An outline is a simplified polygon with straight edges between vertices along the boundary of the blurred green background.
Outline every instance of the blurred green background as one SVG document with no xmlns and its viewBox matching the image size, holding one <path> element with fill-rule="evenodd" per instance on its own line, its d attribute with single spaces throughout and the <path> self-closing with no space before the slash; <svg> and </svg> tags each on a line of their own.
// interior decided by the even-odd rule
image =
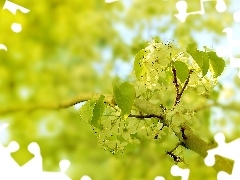
<svg viewBox="0 0 240 180">
<path fill-rule="evenodd" d="M 184 23 L 179 21 L 174 15 L 178 13 L 176 7 L 176 0 L 123 0 L 112 3 L 106 3 L 102 0 L 45 0 L 37 1 L 17 0 L 13 2 L 31 10 L 26 15 L 19 11 L 14 15 L 7 10 L 0 11 L 0 43 L 7 45 L 8 51 L 0 50 L 0 123 L 6 122 L 11 125 L 0 134 L 2 142 L 6 147 L 11 140 L 19 142 L 21 149 L 12 155 L 21 166 L 33 157 L 26 148 L 33 140 L 40 145 L 43 158 L 43 166 L 45 171 L 59 171 L 58 163 L 62 158 L 72 161 L 67 173 L 73 180 L 79 179 L 84 175 L 88 175 L 94 180 L 120 179 L 141 180 L 149 180 L 161 175 L 168 179 L 180 179 L 180 177 L 173 177 L 170 173 L 170 167 L 174 164 L 171 158 L 166 155 L 165 151 L 173 148 L 166 142 L 161 145 L 146 141 L 120 156 L 114 156 L 110 153 L 103 150 L 98 146 L 96 138 L 90 126 L 80 121 L 77 105 L 66 109 L 52 110 L 36 110 L 29 112 L 22 111 L 3 113 L 8 108 L 20 108 L 26 104 L 33 104 L 57 102 L 70 98 L 82 93 L 89 92 L 112 93 L 112 81 L 117 78 L 128 81 L 134 81 L 132 69 L 135 54 L 141 49 L 147 46 L 152 37 L 159 37 L 164 41 L 172 41 L 184 49 L 190 42 L 197 42 L 200 48 L 204 45 L 215 48 L 221 45 L 228 46 L 226 34 L 221 31 L 227 27 L 238 29 L 239 23 L 234 22 L 233 13 L 240 10 L 237 0 L 226 0 L 227 11 L 220 13 L 215 10 L 216 1 L 204 2 L 205 14 L 189 15 Z M 227 66 L 220 80 L 223 85 L 216 88 L 217 95 L 213 101 L 220 103 L 218 107 L 203 110 L 199 116 L 205 120 L 198 135 L 205 135 L 207 140 L 213 140 L 214 133 L 221 131 L 226 133 L 227 139 L 232 140 L 240 136 L 239 125 L 239 98 L 238 93 L 240 85 L 237 75 L 237 69 Z M 188 166 L 191 170 L 189 179 L 216 179 L 216 172 L 211 168 L 205 166 L 202 158 L 190 151 L 185 150 L 184 156 Z M 200 7 L 200 1 L 188 1 L 188 11 L 198 11 Z M 19 33 L 14 33 L 10 28 L 13 22 L 21 23 L 23 30 Z M 168 140 L 177 141 L 172 136 Z M 1 2 L 1 8 L 5 2 Z M 229 62 L 227 57 L 225 62 Z"/>
</svg>

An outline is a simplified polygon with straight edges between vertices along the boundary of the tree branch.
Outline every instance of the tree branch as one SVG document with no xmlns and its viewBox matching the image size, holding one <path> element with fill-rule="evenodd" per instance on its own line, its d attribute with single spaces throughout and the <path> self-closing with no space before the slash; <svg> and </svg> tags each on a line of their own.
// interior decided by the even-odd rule
<svg viewBox="0 0 240 180">
<path fill-rule="evenodd" d="M 163 119 L 163 117 L 162 116 L 158 116 L 153 114 L 145 115 L 139 115 L 131 114 L 127 117 L 134 117 L 140 119 L 150 118 L 154 118 Z"/>
<path fill-rule="evenodd" d="M 184 85 L 179 94 L 180 95 L 180 99 L 182 95 L 189 82 L 191 73 L 194 71 L 192 69 L 191 71 L 190 69 L 189 74 L 184 84 Z"/>
<path fill-rule="evenodd" d="M 177 81 L 176 70 L 174 67 L 172 70 L 174 75 L 174 79 L 173 82 L 176 88 L 176 98 L 174 104 L 175 107 L 180 101 L 181 97 L 189 82 L 191 73 L 194 71 L 192 70 L 190 70 L 187 78 L 185 81 L 184 85 L 180 92 L 179 91 L 179 85 Z"/>
<path fill-rule="evenodd" d="M 176 134 L 178 137 L 181 142 L 182 140 L 182 145 L 187 148 L 195 152 L 204 158 L 207 156 L 207 151 L 215 147 L 214 145 L 210 145 L 203 140 L 196 136 L 189 126 L 185 126 L 187 125 L 181 127 L 185 130 L 178 133 Z M 219 156 L 215 156 L 216 159 L 215 164 L 213 167 L 216 171 L 222 171 L 222 170 L 231 174 L 233 166 L 231 163 L 224 158 Z M 184 137 L 186 138 L 183 138 Z"/>
<path fill-rule="evenodd" d="M 182 125 L 181 130 L 180 132 L 174 132 L 175 134 L 179 139 L 179 140 L 184 147 L 193 151 L 198 154 L 202 157 L 204 158 L 207 156 L 207 152 L 210 148 L 211 149 L 215 147 L 210 145 L 209 144 L 194 134 L 190 127 L 186 125 Z M 135 106 L 144 113 L 149 114 L 156 114 L 156 115 L 164 117 L 164 115 L 162 109 L 156 105 L 144 100 L 136 99 L 135 102 Z M 216 155 L 216 159 L 215 164 L 213 167 L 216 171 L 222 171 L 222 170 L 226 172 L 231 173 L 233 165 L 228 161 L 224 158 Z M 162 121 L 163 122 L 165 126 L 169 126 L 169 122 L 168 122 L 165 117 Z"/>
<path fill-rule="evenodd" d="M 98 98 L 102 94 L 94 93 L 96 94 L 89 93 L 81 94 L 73 98 L 57 103 L 53 102 L 53 103 L 32 104 L 26 105 L 20 105 L 10 108 L 0 109 L 0 113 L 1 115 L 13 112 L 22 111 L 31 111 L 40 109 L 51 110 L 56 109 L 67 108 L 78 103 L 86 101 L 92 99 Z M 200 138 L 195 135 L 191 128 L 183 124 L 180 132 L 174 132 L 183 146 L 195 152 L 204 158 L 207 154 L 207 150 L 214 148 L 215 147 L 210 146 L 204 141 Z M 145 100 L 136 98 L 134 104 L 134 106 L 142 112 L 146 114 L 145 117 L 149 118 L 150 117 L 156 117 L 160 119 L 164 126 L 169 126 L 169 123 L 166 118 L 163 109 L 158 106 L 151 103 Z M 227 160 L 223 158 L 218 156 L 214 165 L 213 168 L 217 171 L 223 170 L 231 174 L 232 167 L 232 163 L 231 165 Z M 115 105 L 115 103 L 113 95 L 107 94 L 103 94 L 105 97 L 105 102 L 113 106 Z M 134 115 L 131 116 L 134 117 Z"/>
<path fill-rule="evenodd" d="M 49 102 L 37 104 L 19 104 L 12 107 L 8 107 L 6 108 L 0 109 L 0 115 L 9 114 L 7 113 L 12 113 L 20 111 L 32 111 L 41 109 L 46 110 L 50 110 L 67 108 L 72 106 L 78 103 L 86 101 L 92 99 L 97 99 L 99 98 L 101 94 L 97 93 L 84 93 L 72 98 L 58 102 Z M 112 106 L 115 102 L 113 96 L 110 94 L 103 94 L 105 97 L 105 103 L 107 103 Z"/>
<path fill-rule="evenodd" d="M 179 85 L 177 79 L 176 69 L 173 67 L 172 66 L 173 78 L 173 83 L 175 87 L 176 93 L 176 97 L 175 101 L 174 106 L 176 106 L 178 102 L 179 92 Z"/>
</svg>

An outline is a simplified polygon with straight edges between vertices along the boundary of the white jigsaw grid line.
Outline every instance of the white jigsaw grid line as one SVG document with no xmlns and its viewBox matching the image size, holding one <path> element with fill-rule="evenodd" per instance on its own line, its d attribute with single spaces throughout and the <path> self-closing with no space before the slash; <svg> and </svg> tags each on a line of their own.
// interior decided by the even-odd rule
<svg viewBox="0 0 240 180">
<path fill-rule="evenodd" d="M 216 5 L 215 7 L 217 11 L 222 13 L 223 12 L 226 10 L 226 5 L 224 1 L 225 0 L 200 0 L 200 9 L 199 11 L 187 12 L 187 8 L 188 6 L 186 1 L 184 0 L 179 0 L 176 4 L 176 9 L 178 10 L 178 14 L 175 14 L 175 17 L 179 19 L 181 22 L 185 22 L 186 18 L 190 15 L 201 14 L 202 16 L 205 12 L 204 5 L 203 3 L 209 1 L 216 1 Z"/>
<path fill-rule="evenodd" d="M 240 138 L 239 138 L 228 143 L 225 143 L 225 137 L 223 133 L 217 133 L 214 137 L 216 142 L 218 143 L 218 147 L 207 151 L 208 154 L 204 160 L 205 164 L 208 166 L 213 166 L 215 163 L 215 155 L 219 155 L 226 158 L 230 159 L 234 161 L 233 169 L 231 174 L 229 174 L 223 171 L 220 171 L 217 176 L 217 180 L 239 180 L 240 174 L 240 158 L 239 154 L 240 150 Z M 176 165 L 173 165 L 171 169 L 171 174 L 174 176 L 181 176 L 183 180 L 188 180 L 190 172 L 190 170 L 188 169 L 184 169 L 180 168 Z M 161 176 L 157 176 L 154 180 L 165 180 L 165 178 Z"/>
<path fill-rule="evenodd" d="M 176 177 L 177 175 L 177 177 L 180 176 L 181 178 L 181 180 L 188 180 L 190 172 L 190 171 L 189 169 L 185 169 L 178 167 L 180 166 L 174 165 L 172 166 L 170 171 L 172 175 Z M 157 176 L 154 180 L 165 180 L 165 178 L 161 176 Z"/>
<path fill-rule="evenodd" d="M 171 168 L 171 174 L 174 176 L 179 176 L 183 178 L 180 180 L 188 180 L 190 172 L 190 170 L 188 169 L 183 169 L 176 165 L 173 165 Z"/>
<path fill-rule="evenodd" d="M 7 147 L 4 147 L 0 142 L 0 179 L 7 180 L 23 179 L 26 180 L 59 180 L 71 180 L 65 173 L 65 172 L 68 168 L 70 164 L 71 163 L 67 160 L 62 160 L 59 165 L 60 167 L 60 172 L 47 172 L 43 171 L 42 160 L 42 158 L 39 145 L 35 142 L 30 143 L 28 147 L 28 151 L 34 155 L 34 157 L 22 166 L 18 166 L 20 165 L 12 158 L 11 154 L 12 152 L 16 152 L 19 148 L 19 146 L 17 142 L 13 141 L 12 140 Z M 3 124 L 0 128 L 0 132 L 5 129 L 8 125 L 9 124 Z"/>
<path fill-rule="evenodd" d="M 214 140 L 218 143 L 218 147 L 210 150 L 208 150 L 208 154 L 204 160 L 206 165 L 209 166 L 213 166 L 215 163 L 215 155 L 219 155 L 226 158 L 233 160 L 234 160 L 233 168 L 232 170 L 232 174 L 229 174 L 225 172 L 221 171 L 218 173 L 217 178 L 219 180 L 239 180 L 240 174 L 240 158 L 239 154 L 240 150 L 240 138 L 228 143 L 225 143 L 225 137 L 223 133 L 217 133 L 214 138 L 216 139 Z"/>
<path fill-rule="evenodd" d="M 0 142 L 0 170 L 6 169 L 6 171 L 1 171 L 4 172 L 12 171 L 7 174 L 0 174 L 0 179 L 11 180 L 16 177 L 20 178 L 24 177 L 25 180 L 31 179 L 62 180 L 70 180 L 70 178 L 64 174 L 71 162 L 64 160 L 60 162 L 60 172 L 44 172 L 42 169 L 42 158 L 40 153 L 40 149 L 37 143 L 31 143 L 27 149 L 35 156 L 33 158 L 21 167 L 15 161 L 10 154 L 18 150 L 19 146 L 16 142 L 12 141 L 6 149 Z M 210 166 L 214 164 L 214 155 L 218 154 L 236 161 L 233 168 L 232 175 L 230 175 L 224 172 L 218 172 L 218 178 L 220 180 L 226 179 L 232 180 L 236 180 L 240 175 L 240 171 L 237 169 L 240 169 L 240 157 L 238 154 L 237 150 L 240 150 L 240 139 L 235 140 L 230 143 L 225 143 L 225 138 L 223 134 L 215 134 L 215 140 L 219 143 L 219 147 L 208 151 L 208 155 L 205 159 L 205 163 Z M 183 6 L 183 10 L 187 10 L 187 5 L 185 1 L 179 1 L 176 5 L 177 9 L 179 10 L 179 14 L 175 15 L 180 21 L 184 22 L 187 16 L 193 14 L 205 14 L 203 3 L 205 1 L 212 1 L 210 0 L 201 0 L 201 10 L 199 11 L 187 13 L 183 11 L 180 11 L 179 7 Z M 7 9 L 14 14 L 19 10 L 24 13 L 28 13 L 30 10 L 11 2 L 6 0 L 3 9 Z M 182 169 L 175 165 L 171 169 L 171 174 L 174 176 L 181 176 L 183 180 L 188 180 L 190 169 Z M 233 47 L 234 44 L 239 45 L 238 41 L 233 42 L 231 38 L 231 29 L 227 28 L 223 31 L 227 33 L 228 40 L 230 45 L 229 47 Z M 240 23 L 240 11 L 235 13 L 234 14 L 234 20 Z M 225 4 L 223 0 L 217 0 L 217 4 L 219 2 L 224 3 L 221 7 L 215 8 L 218 10 L 224 11 L 224 6 Z M 0 132 L 8 126 L 8 124 L 3 124 L 5 125 L 0 126 Z M 3 49 L 7 51 L 7 47 L 3 44 L 0 44 L 0 49 Z M 118 0 L 105 0 L 106 3 L 110 3 Z M 161 179 L 166 180 L 160 176 Z M 229 57 L 233 58 L 232 56 Z"/>
<path fill-rule="evenodd" d="M 187 12 L 188 5 L 186 1 L 184 0 L 179 0 L 176 4 L 176 9 L 178 10 L 178 14 L 175 14 L 175 15 L 181 22 L 185 22 L 186 18 L 190 15 L 199 14 L 203 15 L 205 13 L 204 4 L 202 3 L 209 1 L 217 1 L 216 5 L 215 7 L 218 12 L 224 12 L 226 9 L 226 2 L 225 4 L 224 0 L 200 0 L 200 9 L 199 11 Z M 239 68 L 238 76 L 240 79 L 240 58 L 235 58 L 233 55 L 232 50 L 235 48 L 240 48 L 240 39 L 238 40 L 233 40 L 232 35 L 232 28 L 227 27 L 222 31 L 226 33 L 226 34 L 228 42 L 228 46 L 226 47 L 221 47 L 221 46 L 216 49 L 217 54 L 219 57 L 223 57 L 227 55 L 229 56 L 230 60 L 230 64 L 232 67 L 236 67 Z M 237 11 L 233 13 L 233 17 L 234 21 L 239 23 L 240 21 L 240 11 Z"/>
<path fill-rule="evenodd" d="M 28 13 L 30 10 L 21 6 L 10 1 L 6 0 L 4 5 L 3 8 L 3 9 L 7 9 L 8 10 L 15 15 L 16 15 L 16 11 L 19 10 L 23 13 Z"/>
</svg>

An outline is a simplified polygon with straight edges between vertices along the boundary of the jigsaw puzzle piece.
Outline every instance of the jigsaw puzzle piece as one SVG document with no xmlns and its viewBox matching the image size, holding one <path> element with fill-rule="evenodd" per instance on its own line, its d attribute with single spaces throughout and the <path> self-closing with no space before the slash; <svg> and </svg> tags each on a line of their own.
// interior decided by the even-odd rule
<svg viewBox="0 0 240 180">
<path fill-rule="evenodd" d="M 232 172 L 232 174 L 229 174 L 225 172 L 221 171 L 218 174 L 218 180 L 235 180 L 239 179 L 240 175 L 240 158 L 239 154 L 240 148 L 240 138 L 237 139 L 228 143 L 225 142 L 225 137 L 223 133 L 217 133 L 214 137 L 216 142 L 218 143 L 218 147 L 208 150 L 208 154 L 204 160 L 206 165 L 209 166 L 213 166 L 215 163 L 215 155 L 217 155 L 230 159 L 234 161 Z"/>
<path fill-rule="evenodd" d="M 204 2 L 211 1 L 216 1 L 214 0 L 200 0 L 200 9 L 199 11 L 187 12 L 187 8 L 188 6 L 186 1 L 181 0 L 176 3 L 176 9 L 178 10 L 178 14 L 175 14 L 175 15 L 181 22 L 185 22 L 186 18 L 190 15 L 199 14 L 203 15 L 205 12 L 204 6 Z M 226 2 L 225 4 L 224 0 L 217 0 L 216 5 L 215 7 L 218 12 L 222 12 L 226 11 Z"/>
<path fill-rule="evenodd" d="M 188 180 L 190 172 L 190 170 L 188 169 L 183 169 L 177 166 L 178 165 L 173 165 L 171 168 L 171 174 L 174 176 L 181 176 L 182 178 L 182 180 Z"/>
<path fill-rule="evenodd" d="M 30 10 L 21 6 L 10 1 L 6 0 L 4 5 L 2 9 L 7 9 L 8 10 L 15 15 L 16 15 L 16 11 L 19 10 L 23 13 L 28 13 Z"/>
</svg>

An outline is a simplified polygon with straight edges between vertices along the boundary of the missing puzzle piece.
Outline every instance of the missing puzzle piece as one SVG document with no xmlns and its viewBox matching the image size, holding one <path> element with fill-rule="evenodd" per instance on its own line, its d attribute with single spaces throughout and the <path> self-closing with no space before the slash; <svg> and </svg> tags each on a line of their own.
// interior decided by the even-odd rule
<svg viewBox="0 0 240 180">
<path fill-rule="evenodd" d="M 30 10 L 19 5 L 14 3 L 7 0 L 6 0 L 4 5 L 2 9 L 5 10 L 3 9 L 8 9 L 11 13 L 16 14 L 16 11 L 19 10 L 23 13 L 28 13 Z"/>
<path fill-rule="evenodd" d="M 188 169 L 183 169 L 176 165 L 174 165 L 171 167 L 171 171 L 170 171 L 173 176 L 179 176 L 183 178 L 180 180 L 188 180 L 190 172 L 190 170 Z M 165 180 L 165 178 L 161 176 L 157 176 L 154 180 Z"/>
<path fill-rule="evenodd" d="M 217 177 L 218 179 L 219 180 L 238 180 L 240 176 L 240 158 L 239 154 L 240 148 L 240 138 L 237 139 L 228 143 L 225 142 L 225 137 L 223 133 L 217 133 L 214 137 L 214 138 L 218 145 L 218 147 L 212 149 L 207 151 L 208 153 L 204 161 L 207 166 L 213 166 L 215 163 L 215 155 L 217 155 L 230 159 L 234 161 L 233 169 L 232 170 L 232 174 L 229 174 L 225 172 L 221 171 L 219 172 Z"/>
<path fill-rule="evenodd" d="M 28 151 L 35 156 L 25 164 L 23 166 L 19 166 L 19 164 L 12 158 L 11 153 L 15 152 L 19 149 L 19 145 L 17 142 L 13 141 L 9 143 L 7 147 L 5 147 L 0 143 L 0 179 L 7 180 L 19 179 L 30 180 L 63 180 L 71 180 L 65 173 L 69 166 L 70 166 L 70 162 L 68 160 L 64 160 L 60 161 L 59 165 L 60 169 L 60 172 L 47 172 L 43 171 L 42 160 L 42 158 L 39 145 L 35 142 L 30 143 L 28 147 Z M 0 132 L 5 129 L 8 125 L 9 124 L 4 124 L 0 126 Z"/>
</svg>

